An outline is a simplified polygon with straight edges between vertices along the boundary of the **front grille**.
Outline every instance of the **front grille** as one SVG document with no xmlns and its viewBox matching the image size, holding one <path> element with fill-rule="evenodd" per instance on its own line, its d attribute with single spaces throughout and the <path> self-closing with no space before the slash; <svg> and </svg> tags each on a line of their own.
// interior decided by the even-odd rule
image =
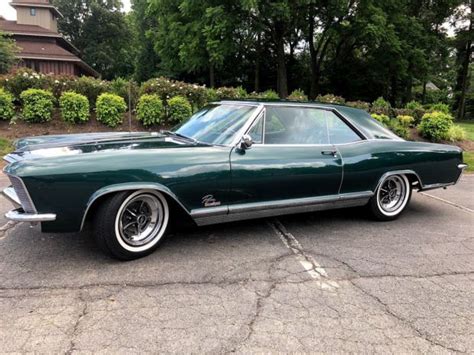
<svg viewBox="0 0 474 355">
<path fill-rule="evenodd" d="M 28 213 L 36 213 L 36 209 L 30 197 L 22 180 L 18 177 L 9 175 L 10 176 L 8 176 L 13 187 L 21 203 L 23 210 Z"/>
</svg>

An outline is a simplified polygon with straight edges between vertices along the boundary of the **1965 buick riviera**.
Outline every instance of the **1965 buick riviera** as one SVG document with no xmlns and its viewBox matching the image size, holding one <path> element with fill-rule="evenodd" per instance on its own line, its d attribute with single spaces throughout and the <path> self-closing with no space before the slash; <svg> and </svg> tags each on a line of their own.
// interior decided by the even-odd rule
<svg viewBox="0 0 474 355">
<path fill-rule="evenodd" d="M 88 220 L 92 221 L 97 242 L 104 251 L 119 259 L 134 259 L 151 253 L 165 234 L 171 218 L 187 215 L 199 225 L 343 207 L 366 206 L 377 220 L 393 220 L 401 214 L 410 200 L 412 189 L 422 191 L 456 184 L 465 166 L 460 148 L 446 145 L 404 141 L 382 126 L 362 110 L 333 105 L 275 102 L 221 101 L 204 108 L 175 130 L 156 133 L 111 133 L 46 136 L 21 139 L 16 142 L 16 150 L 4 158 L 10 164 L 4 169 L 12 184 L 3 193 L 19 207 L 7 213 L 5 217 L 15 221 L 41 222 L 42 232 L 79 232 Z"/>
</svg>

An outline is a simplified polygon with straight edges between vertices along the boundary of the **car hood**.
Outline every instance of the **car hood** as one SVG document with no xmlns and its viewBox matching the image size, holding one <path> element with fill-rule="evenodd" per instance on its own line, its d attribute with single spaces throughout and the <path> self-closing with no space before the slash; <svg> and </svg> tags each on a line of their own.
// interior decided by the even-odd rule
<svg viewBox="0 0 474 355">
<path fill-rule="evenodd" d="M 142 149 L 176 148 L 183 147 L 196 146 L 197 144 L 186 140 L 155 132 L 139 132 L 127 133 L 107 132 L 105 133 L 92 133 L 60 135 L 29 137 L 20 139 L 15 142 L 15 151 L 4 158 L 8 162 L 12 162 L 24 160 L 57 157 L 82 154 L 103 151 Z"/>
</svg>

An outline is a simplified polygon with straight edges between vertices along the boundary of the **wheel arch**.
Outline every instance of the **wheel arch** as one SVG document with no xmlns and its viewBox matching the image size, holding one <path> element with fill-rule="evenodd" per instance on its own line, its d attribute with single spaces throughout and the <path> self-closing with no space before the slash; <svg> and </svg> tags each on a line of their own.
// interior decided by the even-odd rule
<svg viewBox="0 0 474 355">
<path fill-rule="evenodd" d="M 379 179 L 373 191 L 375 193 L 380 185 L 388 176 L 395 175 L 406 175 L 409 181 L 412 188 L 414 187 L 420 189 L 424 186 L 421 179 L 419 175 L 414 170 L 406 169 L 404 170 L 399 170 L 389 171 L 383 174 Z"/>
<path fill-rule="evenodd" d="M 180 202 L 178 198 L 170 189 L 163 185 L 155 183 L 126 183 L 120 184 L 110 185 L 102 188 L 93 193 L 89 199 L 83 214 L 80 229 L 81 232 L 91 211 L 99 205 L 102 200 L 111 194 L 118 192 L 144 190 L 154 190 L 163 194 L 171 208 L 177 208 L 192 219 L 191 215 L 188 209 Z"/>
</svg>

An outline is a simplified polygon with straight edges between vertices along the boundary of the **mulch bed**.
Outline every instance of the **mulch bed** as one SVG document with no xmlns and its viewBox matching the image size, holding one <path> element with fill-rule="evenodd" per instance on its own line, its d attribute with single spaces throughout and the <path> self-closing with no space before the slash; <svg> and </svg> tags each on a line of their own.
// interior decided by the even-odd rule
<svg viewBox="0 0 474 355">
<path fill-rule="evenodd" d="M 51 121 L 47 123 L 28 123 L 18 118 L 13 125 L 8 121 L 0 120 L 0 137 L 6 138 L 12 140 L 23 137 L 30 136 L 46 135 L 65 134 L 80 133 L 103 132 L 113 131 L 118 132 L 125 132 L 129 131 L 133 132 L 142 131 L 157 131 L 170 128 L 166 126 L 154 126 L 150 128 L 145 128 L 132 114 L 131 124 L 129 125 L 128 113 L 124 115 L 123 123 L 117 127 L 113 128 L 107 126 L 97 121 L 93 113 L 88 122 L 77 124 L 70 124 L 63 121 L 58 112 L 55 112 Z"/>
</svg>

